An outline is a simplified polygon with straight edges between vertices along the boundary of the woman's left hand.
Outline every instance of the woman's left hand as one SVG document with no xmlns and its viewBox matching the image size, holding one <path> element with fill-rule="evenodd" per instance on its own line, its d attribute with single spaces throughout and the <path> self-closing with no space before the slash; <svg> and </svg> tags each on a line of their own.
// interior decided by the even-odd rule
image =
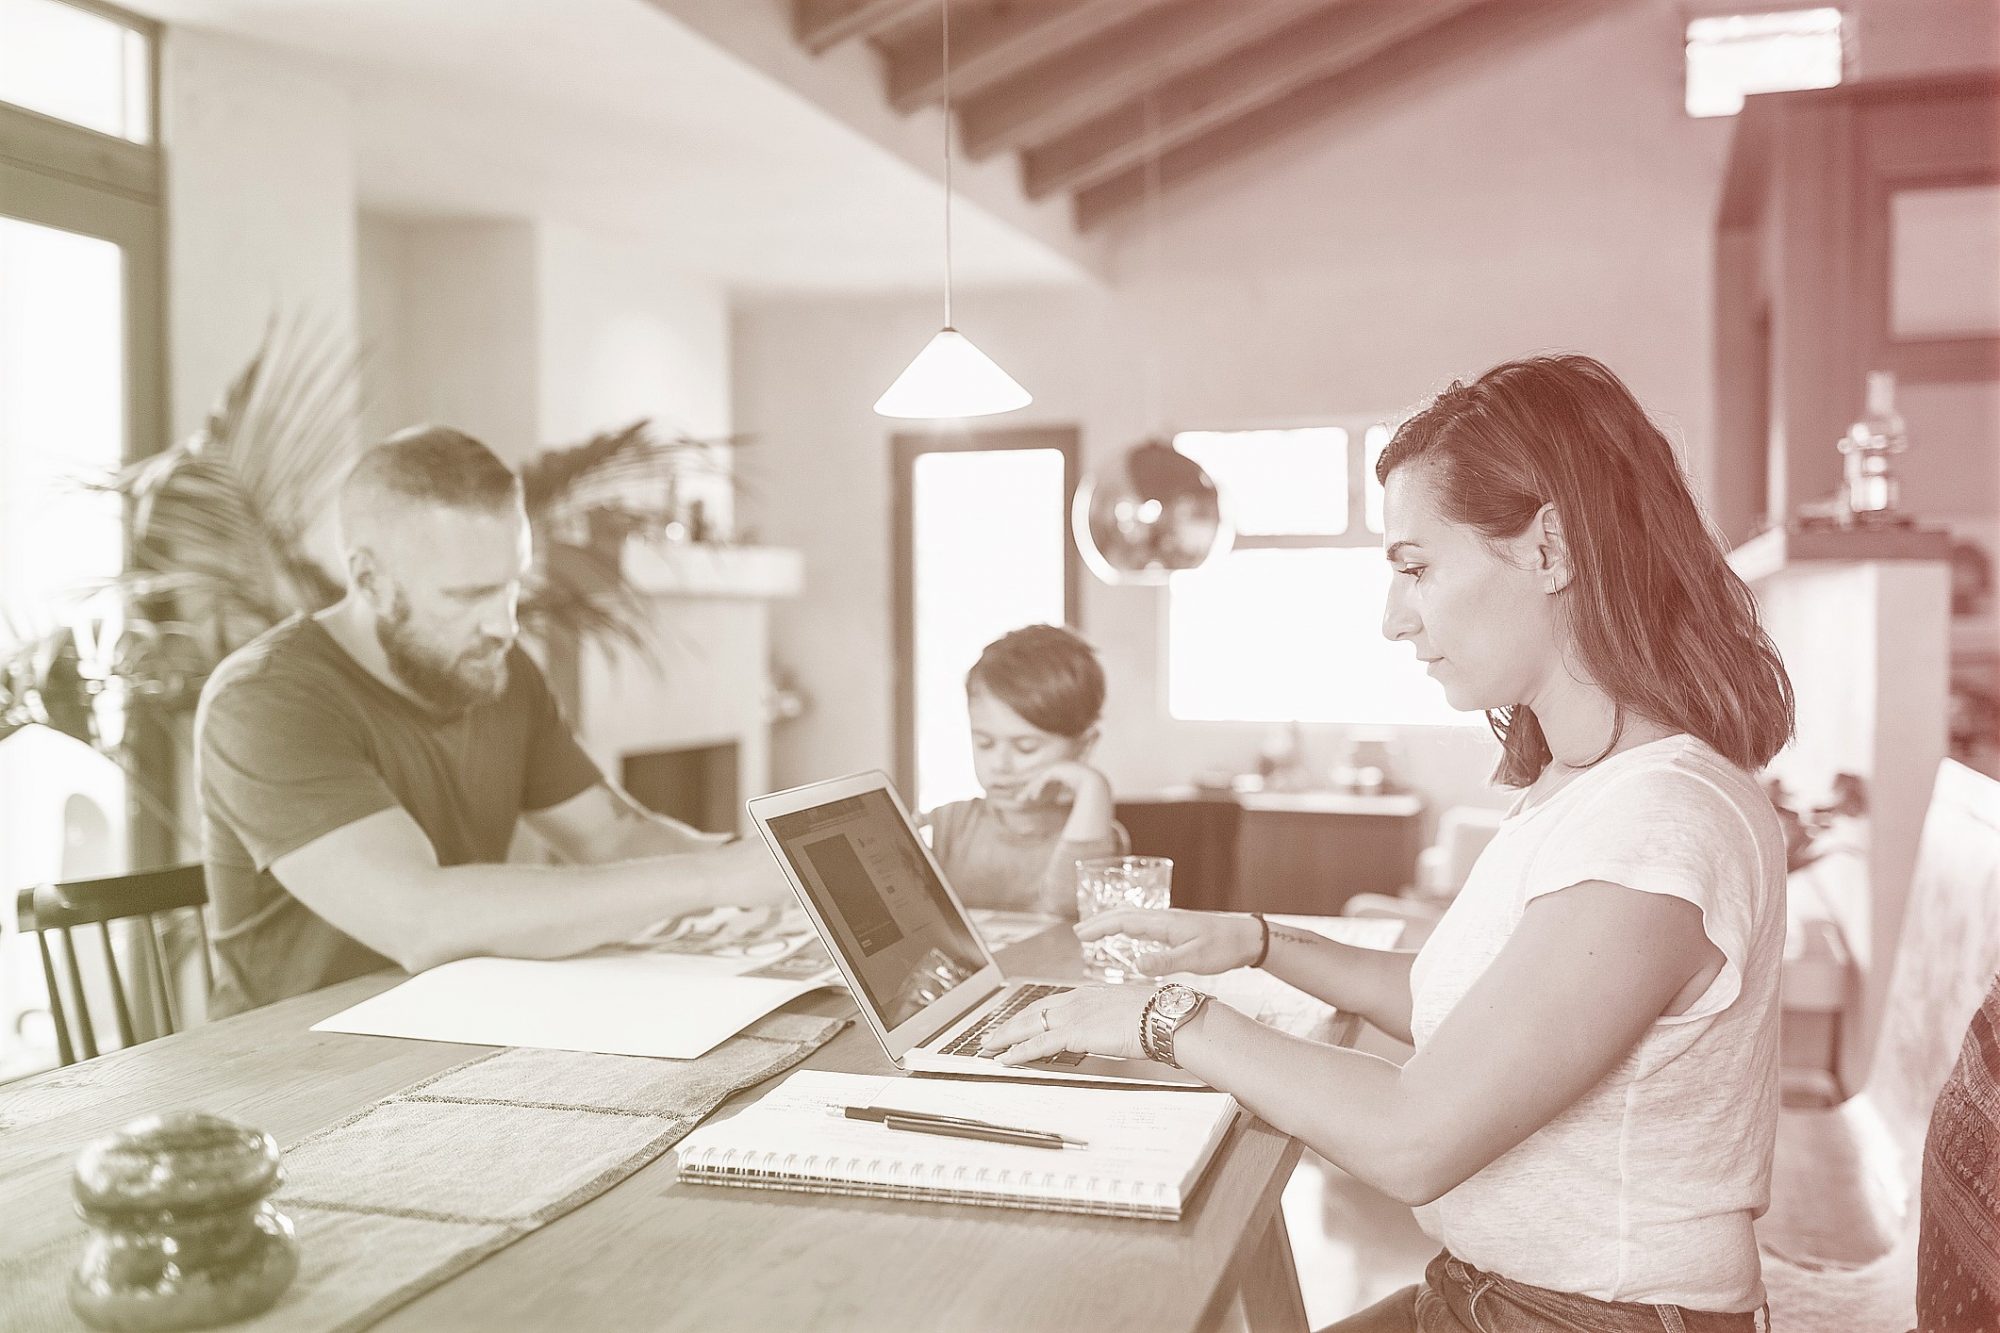
<svg viewBox="0 0 2000 1333">
<path fill-rule="evenodd" d="M 1015 1065 L 1046 1058 L 1064 1051 L 1126 1058 L 1145 1058 L 1140 1043 L 1140 1017 L 1156 988 L 1142 985 L 1098 986 L 1080 987 L 1036 1003 L 986 1035 L 982 1042 L 982 1051 L 997 1051 L 1000 1064 Z"/>
</svg>

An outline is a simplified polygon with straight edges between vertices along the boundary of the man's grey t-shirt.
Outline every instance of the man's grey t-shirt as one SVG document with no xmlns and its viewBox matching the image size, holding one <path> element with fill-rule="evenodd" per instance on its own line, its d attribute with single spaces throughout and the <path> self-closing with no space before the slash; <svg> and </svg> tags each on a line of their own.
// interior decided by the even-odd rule
<svg viewBox="0 0 2000 1333">
<path fill-rule="evenodd" d="M 224 1016 L 393 964 L 308 909 L 271 874 L 272 862 L 340 828 L 395 805 L 405 809 L 429 838 L 440 866 L 505 861 L 519 815 L 560 804 L 603 779 L 575 740 L 534 661 L 517 647 L 508 654 L 508 685 L 499 699 L 450 715 L 434 712 L 383 684 L 343 650 L 318 622 L 308 617 L 285 621 L 220 664 L 204 689 L 196 723 L 197 765 L 218 970 L 210 1013 Z"/>
</svg>

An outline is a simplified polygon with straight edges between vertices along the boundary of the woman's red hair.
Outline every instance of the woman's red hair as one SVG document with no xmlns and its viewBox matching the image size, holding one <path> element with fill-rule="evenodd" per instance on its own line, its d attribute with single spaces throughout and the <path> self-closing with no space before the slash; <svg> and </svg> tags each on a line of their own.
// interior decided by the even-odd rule
<svg viewBox="0 0 2000 1333">
<path fill-rule="evenodd" d="M 1525 358 L 1497 366 L 1469 385 L 1456 382 L 1400 427 L 1376 463 L 1383 482 L 1398 467 L 1421 461 L 1437 481 L 1444 515 L 1497 541 L 1521 534 L 1545 503 L 1553 503 L 1562 525 L 1571 573 L 1560 604 L 1582 667 L 1624 715 L 1628 711 L 1700 738 L 1744 770 L 1758 770 L 1789 740 L 1794 726 L 1793 691 L 1778 653 L 1759 623 L 1754 599 L 1703 520 L 1670 444 L 1617 376 L 1593 358 L 1573 354 Z M 1531 709 L 1520 705 L 1487 712 L 1503 751 L 1495 780 L 1520 787 L 1533 782 L 1552 759 Z"/>
</svg>

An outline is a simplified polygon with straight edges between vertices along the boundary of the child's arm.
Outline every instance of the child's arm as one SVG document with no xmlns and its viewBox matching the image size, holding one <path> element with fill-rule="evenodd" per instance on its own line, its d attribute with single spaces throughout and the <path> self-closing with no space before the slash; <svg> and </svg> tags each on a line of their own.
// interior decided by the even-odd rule
<svg viewBox="0 0 2000 1333">
<path fill-rule="evenodd" d="M 1071 811 L 1053 849 L 1044 877 L 1043 894 L 1045 909 L 1073 920 L 1077 914 L 1075 862 L 1080 859 L 1124 854 L 1129 845 L 1123 830 L 1113 818 L 1113 801 L 1109 782 L 1101 772 L 1078 761 L 1067 761 L 1047 769 L 1022 793 L 1025 801 L 1047 801 L 1067 789 L 1071 797 Z"/>
<path fill-rule="evenodd" d="M 1114 802 L 1109 781 L 1100 771 L 1080 761 L 1071 760 L 1052 765 L 1037 776 L 1022 792 L 1022 802 L 1032 804 L 1056 799 L 1065 788 L 1071 794 L 1071 811 L 1062 831 L 1064 842 L 1100 843 L 1115 838 Z"/>
</svg>

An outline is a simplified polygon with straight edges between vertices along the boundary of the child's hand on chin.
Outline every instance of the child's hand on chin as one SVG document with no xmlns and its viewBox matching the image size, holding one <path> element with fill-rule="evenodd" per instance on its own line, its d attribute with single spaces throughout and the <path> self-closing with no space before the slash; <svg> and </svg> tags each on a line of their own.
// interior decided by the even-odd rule
<svg viewBox="0 0 2000 1333">
<path fill-rule="evenodd" d="M 1072 804 L 1084 794 L 1102 789 L 1101 793 L 1108 801 L 1110 794 L 1108 779 L 1096 769 L 1079 760 L 1067 760 L 1053 764 L 1024 783 L 1017 792 L 1012 803 L 1024 806 L 1046 804 Z"/>
</svg>

